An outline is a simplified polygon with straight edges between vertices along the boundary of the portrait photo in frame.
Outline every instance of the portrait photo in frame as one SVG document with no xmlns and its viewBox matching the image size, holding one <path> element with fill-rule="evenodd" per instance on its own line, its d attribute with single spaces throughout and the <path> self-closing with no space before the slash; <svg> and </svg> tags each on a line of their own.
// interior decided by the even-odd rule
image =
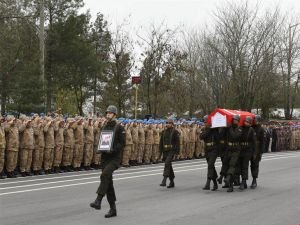
<svg viewBox="0 0 300 225">
<path fill-rule="evenodd" d="M 113 140 L 114 136 L 114 131 L 112 130 L 104 130 L 100 132 L 100 136 L 97 151 L 99 152 L 97 153 L 104 152 L 110 152 L 112 149 Z"/>
</svg>

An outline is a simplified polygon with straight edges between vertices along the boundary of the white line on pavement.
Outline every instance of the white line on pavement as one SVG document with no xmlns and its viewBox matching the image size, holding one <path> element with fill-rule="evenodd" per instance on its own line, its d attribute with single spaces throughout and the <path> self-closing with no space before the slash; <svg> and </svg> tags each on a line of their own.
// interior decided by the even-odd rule
<svg viewBox="0 0 300 225">
<path fill-rule="evenodd" d="M 32 182 L 37 182 L 49 180 L 62 179 L 70 178 L 74 177 L 91 176 L 96 175 L 99 177 L 100 173 L 101 175 L 101 170 L 98 170 L 100 171 L 89 173 L 84 173 L 76 172 L 60 174 L 54 174 L 39 176 L 35 179 L 31 179 L 21 178 L 23 180 L 17 180 L 6 182 L 0 183 L 0 186 L 14 184 Z M 148 172 L 150 168 L 156 168 L 154 169 L 162 168 L 164 167 L 164 164 L 159 165 L 139 166 L 135 168 L 125 169 L 122 168 L 115 172 L 115 175 L 128 174 L 123 172 L 129 172 L 133 173 L 132 171 L 140 170 L 144 170 L 144 172 Z M 300 152 L 298 151 L 289 151 L 287 152 L 273 153 L 269 153 L 263 154 L 263 159 L 268 158 L 274 158 L 280 156 L 297 156 Z M 178 166 L 195 164 L 197 165 L 202 164 L 206 165 L 206 163 L 205 159 L 197 159 L 190 161 L 191 160 L 173 162 L 174 167 L 178 165 Z M 216 162 L 220 162 L 220 161 L 219 157 Z M 86 179 L 91 179 L 91 177 L 87 178 Z M 81 178 L 83 179 L 77 179 L 80 180 L 84 179 L 86 178 Z M 75 173 L 80 173 L 78 174 L 73 174 Z M 50 177 L 45 177 L 47 176 L 52 176 Z M 54 183 L 59 183 L 58 181 Z"/>
<path fill-rule="evenodd" d="M 95 183 L 100 182 L 98 181 L 89 181 L 91 182 L 86 182 L 71 184 L 57 186 L 40 188 L 34 189 L 23 190 L 17 191 L 12 192 L 0 193 L 0 196 L 13 194 L 20 193 L 31 192 L 35 191 L 52 189 L 68 187 L 72 186 L 76 186 L 81 185 Z M 161 171 L 160 173 L 156 173 L 139 175 L 135 176 L 123 177 L 116 178 L 113 180 L 123 180 L 135 178 L 144 177 L 148 176 L 161 175 Z M 184 172 L 189 171 L 206 169 L 206 165 L 205 167 L 202 167 L 184 170 L 175 170 L 176 173 Z M 298 156 L 290 156 L 273 158 L 267 159 L 262 160 L 265 161 L 280 159 L 285 159 L 290 158 L 299 157 L 300 155 L 296 155 Z M 219 167 L 222 165 L 218 165 L 215 167 Z"/>
</svg>

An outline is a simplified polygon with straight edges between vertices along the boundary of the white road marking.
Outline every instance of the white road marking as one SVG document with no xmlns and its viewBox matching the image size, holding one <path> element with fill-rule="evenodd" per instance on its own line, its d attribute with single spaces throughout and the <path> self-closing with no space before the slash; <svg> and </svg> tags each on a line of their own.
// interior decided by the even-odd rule
<svg viewBox="0 0 300 225">
<path fill-rule="evenodd" d="M 16 180 L 0 183 L 0 186 L 14 184 L 32 182 L 37 182 L 49 180 L 62 179 L 70 178 L 75 177 L 79 177 L 96 175 L 99 177 L 101 173 L 101 170 L 97 170 L 97 172 L 88 173 L 72 172 L 65 173 L 61 174 L 52 174 L 39 176 L 35 179 L 26 179 L 26 177 L 21 177 Z M 165 164 L 161 164 L 159 165 L 139 166 L 134 168 L 126 169 L 121 168 L 115 172 L 115 175 L 128 174 L 122 172 L 130 172 L 130 174 L 135 173 L 131 171 L 144 170 L 145 172 L 152 171 L 147 169 L 149 169 L 156 168 L 154 169 L 163 168 Z M 263 154 L 263 159 L 270 158 L 275 158 L 279 156 L 296 156 L 300 154 L 300 152 L 298 151 L 290 151 L 286 152 L 274 153 L 269 153 Z M 173 162 L 174 167 L 184 165 L 190 165 L 194 164 L 199 165 L 199 163 L 202 164 L 206 165 L 206 163 L 205 159 L 196 159 L 192 161 L 189 161 L 191 160 Z M 219 157 L 216 162 L 216 163 L 221 162 Z M 88 179 L 92 179 L 90 178 L 82 178 L 77 180 Z M 55 182 L 53 183 L 59 183 L 59 181 Z M 80 171 L 83 172 L 88 172 L 86 171 Z M 75 173 L 80 173 L 78 174 L 73 174 Z M 62 176 L 57 176 L 57 175 L 61 175 Z M 48 176 L 52 176 L 53 177 L 48 177 Z"/>
<path fill-rule="evenodd" d="M 9 192 L 4 193 L 0 193 L 0 196 L 6 195 L 10 195 L 12 194 L 30 192 L 44 190 L 54 189 L 68 187 L 72 186 L 76 186 L 94 183 L 98 183 L 100 181 L 92 181 L 88 182 L 84 182 L 72 184 L 62 185 L 58 186 L 48 187 L 33 189 L 24 190 Z M 116 178 L 114 179 L 115 181 L 119 180 L 123 180 L 136 178 L 143 177 L 158 175 L 161 175 L 161 171 L 160 173 L 155 173 L 139 175 L 135 176 L 123 177 Z M 285 159 L 289 158 L 300 157 L 300 153 L 299 155 L 297 155 L 281 157 L 265 159 L 261 160 L 263 161 L 267 161 L 281 159 Z M 176 168 L 174 168 L 176 173 L 184 172 L 189 171 L 206 169 L 208 167 L 204 166 L 206 167 L 201 167 L 197 168 L 182 170 L 176 170 Z M 216 167 L 220 167 L 221 166 L 220 162 Z"/>
</svg>

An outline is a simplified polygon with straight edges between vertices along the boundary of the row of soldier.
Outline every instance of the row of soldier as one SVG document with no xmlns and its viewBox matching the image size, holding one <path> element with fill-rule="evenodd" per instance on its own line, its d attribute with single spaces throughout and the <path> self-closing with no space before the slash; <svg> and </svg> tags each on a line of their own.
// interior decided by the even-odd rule
<svg viewBox="0 0 300 225">
<path fill-rule="evenodd" d="M 97 168 L 101 168 L 101 154 L 97 154 L 97 148 L 99 140 L 99 133 L 101 128 L 105 122 L 105 118 L 90 119 L 84 119 L 80 117 L 64 119 L 60 115 L 55 118 L 47 117 L 40 117 L 36 114 L 32 117 L 21 116 L 18 120 L 14 116 L 0 117 L 0 178 L 8 177 L 12 178 L 17 176 L 18 172 L 23 176 L 38 175 L 53 173 L 66 172 L 82 170 L 88 170 L 92 167 Z M 123 151 L 122 164 L 125 167 L 133 165 L 156 163 L 161 162 L 162 158 L 158 150 L 158 146 L 161 133 L 165 126 L 162 121 L 156 122 L 137 121 L 135 120 L 130 122 L 124 121 L 120 122 L 125 127 L 126 135 L 126 143 Z M 199 139 L 199 133 L 202 125 L 194 123 L 190 124 L 186 123 L 176 127 L 180 134 L 180 153 L 175 158 L 179 160 L 198 158 L 204 155 L 204 142 Z"/>
</svg>

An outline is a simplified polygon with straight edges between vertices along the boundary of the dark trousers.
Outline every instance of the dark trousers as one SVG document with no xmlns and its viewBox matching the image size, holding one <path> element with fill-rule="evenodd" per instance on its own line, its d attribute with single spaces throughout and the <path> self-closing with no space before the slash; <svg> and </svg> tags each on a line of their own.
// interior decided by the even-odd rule
<svg viewBox="0 0 300 225">
<path fill-rule="evenodd" d="M 175 177 L 174 171 L 172 165 L 172 161 L 174 157 L 175 153 L 175 151 L 169 150 L 171 151 L 167 151 L 163 152 L 163 159 L 165 162 L 163 176 L 168 177 L 171 179 L 174 179 Z"/>
<path fill-rule="evenodd" d="M 240 153 L 240 149 L 236 148 L 234 149 L 230 149 L 229 148 L 227 157 L 228 163 L 227 161 L 228 165 L 227 168 L 226 175 L 230 175 L 233 178 L 235 176 L 237 168 L 239 161 Z"/>
<path fill-rule="evenodd" d="M 253 152 L 251 148 L 242 148 L 240 154 L 240 173 L 242 177 L 243 180 L 248 180 L 248 176 L 249 164 L 251 158 L 253 154 Z"/>
<path fill-rule="evenodd" d="M 101 181 L 99 186 L 97 192 L 98 195 L 107 196 L 107 199 L 110 204 L 115 202 L 116 201 L 116 197 L 114 188 L 113 183 L 113 179 L 112 175 L 115 170 L 119 168 L 118 167 L 117 163 L 113 162 L 104 163 L 101 176 L 100 177 L 100 181 Z"/>
<path fill-rule="evenodd" d="M 207 174 L 207 178 L 210 179 L 216 179 L 217 177 L 217 173 L 215 167 L 215 162 L 218 156 L 218 152 L 217 148 L 210 148 L 212 149 L 208 149 L 205 151 L 206 159 L 208 165 Z"/>
<path fill-rule="evenodd" d="M 251 163 L 250 169 L 251 167 L 251 173 L 253 178 L 257 178 L 258 177 L 259 169 L 259 163 L 261 160 L 262 155 L 260 154 L 258 154 L 254 159 L 254 155 L 252 156 L 250 161 Z"/>
</svg>

